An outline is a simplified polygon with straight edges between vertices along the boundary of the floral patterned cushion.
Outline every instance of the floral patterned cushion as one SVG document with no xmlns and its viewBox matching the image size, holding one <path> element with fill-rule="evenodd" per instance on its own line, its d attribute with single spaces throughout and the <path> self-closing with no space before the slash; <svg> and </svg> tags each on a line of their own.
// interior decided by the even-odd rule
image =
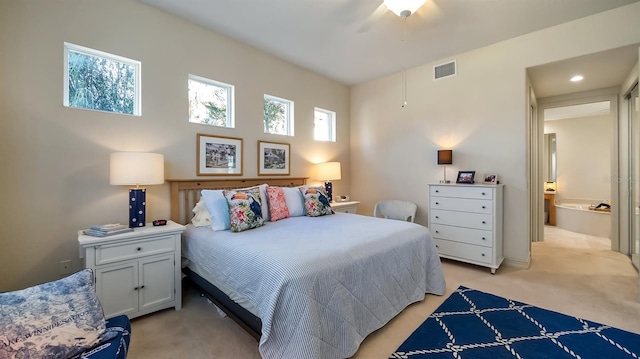
<svg viewBox="0 0 640 359">
<path fill-rule="evenodd" d="M 243 190 L 225 190 L 224 194 L 228 204 L 230 217 L 230 228 L 232 232 L 238 232 L 259 227 L 263 225 L 264 221 L 262 212 L 261 203 L 260 192 L 258 188 L 253 189 Z"/>
<path fill-rule="evenodd" d="M 69 358 L 97 344 L 102 340 L 107 340 L 106 336 L 113 333 L 107 332 L 102 307 L 95 293 L 93 271 L 88 268 L 65 278 L 13 292 L 0 293 L 0 358 Z"/>
<path fill-rule="evenodd" d="M 283 188 L 279 187 L 267 187 L 266 189 L 268 197 L 269 209 L 270 213 L 271 221 L 276 221 L 280 219 L 289 218 L 290 216 L 289 210 L 286 202 Z"/>
<path fill-rule="evenodd" d="M 335 214 L 331 207 L 326 193 L 324 188 L 319 186 L 318 187 L 300 186 L 300 191 L 303 195 L 304 199 L 304 203 L 306 214 L 307 216 L 314 217 L 332 214 Z"/>
</svg>

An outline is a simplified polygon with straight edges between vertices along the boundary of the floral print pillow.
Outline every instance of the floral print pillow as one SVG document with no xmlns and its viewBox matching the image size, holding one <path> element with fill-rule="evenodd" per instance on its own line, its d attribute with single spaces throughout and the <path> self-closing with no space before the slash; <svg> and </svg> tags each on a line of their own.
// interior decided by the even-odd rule
<svg viewBox="0 0 640 359">
<path fill-rule="evenodd" d="M 255 228 L 262 226 L 264 222 L 261 205 L 260 192 L 258 188 L 245 190 L 225 190 L 224 193 L 229 208 L 230 220 L 230 228 L 232 232 L 239 232 Z"/>
<path fill-rule="evenodd" d="M 304 198 L 304 204 L 307 216 L 314 217 L 332 214 L 335 214 L 331 207 L 326 193 L 324 188 L 319 186 L 317 187 L 301 186 L 300 191 Z"/>
<path fill-rule="evenodd" d="M 290 214 L 285 197 L 283 188 L 279 187 L 266 187 L 268 198 L 271 221 L 276 221 L 280 219 L 289 218 Z"/>
</svg>

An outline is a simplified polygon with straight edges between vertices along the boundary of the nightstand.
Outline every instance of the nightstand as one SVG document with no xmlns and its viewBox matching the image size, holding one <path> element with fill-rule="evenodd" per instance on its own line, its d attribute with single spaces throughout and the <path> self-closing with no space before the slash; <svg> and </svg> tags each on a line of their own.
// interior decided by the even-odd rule
<svg viewBox="0 0 640 359">
<path fill-rule="evenodd" d="M 105 317 L 109 318 L 124 314 L 132 318 L 170 307 L 180 310 L 182 305 L 181 296 L 181 235 L 185 227 L 168 220 L 167 225 L 154 227 L 150 222 L 143 228 L 135 228 L 133 232 L 105 237 L 95 237 L 82 234 L 82 230 L 78 232 L 78 239 L 80 258 L 84 258 L 85 267 L 94 269 L 97 294 L 103 307 Z"/>
<path fill-rule="evenodd" d="M 344 202 L 331 202 L 331 207 L 335 212 L 346 213 L 357 213 L 357 207 L 360 202 L 358 201 L 346 201 Z"/>
</svg>

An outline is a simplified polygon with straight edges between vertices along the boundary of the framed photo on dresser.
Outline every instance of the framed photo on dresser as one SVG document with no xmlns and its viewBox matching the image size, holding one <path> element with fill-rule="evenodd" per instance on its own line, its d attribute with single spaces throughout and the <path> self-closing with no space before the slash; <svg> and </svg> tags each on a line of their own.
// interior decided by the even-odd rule
<svg viewBox="0 0 640 359">
<path fill-rule="evenodd" d="M 497 184 L 498 182 L 498 175 L 494 173 L 486 173 L 488 174 L 484 174 L 484 183 L 487 184 Z"/>
<path fill-rule="evenodd" d="M 474 183 L 475 171 L 459 171 L 456 183 L 472 184 Z"/>
</svg>

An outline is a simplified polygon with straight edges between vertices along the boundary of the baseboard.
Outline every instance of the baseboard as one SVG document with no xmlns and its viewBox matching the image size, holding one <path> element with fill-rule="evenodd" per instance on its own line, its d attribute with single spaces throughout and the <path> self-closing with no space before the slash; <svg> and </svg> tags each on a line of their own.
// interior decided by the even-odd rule
<svg viewBox="0 0 640 359">
<path fill-rule="evenodd" d="M 521 269 L 529 269 L 531 261 L 531 257 L 530 253 L 528 257 L 525 261 L 506 258 L 504 259 L 503 264 L 510 267 L 513 267 Z"/>
</svg>

